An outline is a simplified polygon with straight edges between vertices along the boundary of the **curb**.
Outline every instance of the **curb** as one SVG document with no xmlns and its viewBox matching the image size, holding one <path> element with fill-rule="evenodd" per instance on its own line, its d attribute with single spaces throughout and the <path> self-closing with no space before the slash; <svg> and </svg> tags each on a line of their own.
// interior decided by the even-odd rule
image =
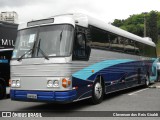
<svg viewBox="0 0 160 120">
<path fill-rule="evenodd" d="M 160 86 L 149 86 L 149 88 L 156 88 L 160 89 Z"/>
<path fill-rule="evenodd" d="M 156 88 L 160 89 L 160 86 L 156 86 Z"/>
</svg>

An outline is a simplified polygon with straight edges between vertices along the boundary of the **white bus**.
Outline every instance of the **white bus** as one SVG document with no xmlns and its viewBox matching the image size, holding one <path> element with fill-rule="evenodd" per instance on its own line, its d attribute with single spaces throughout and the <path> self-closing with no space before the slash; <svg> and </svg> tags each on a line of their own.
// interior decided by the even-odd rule
<svg viewBox="0 0 160 120">
<path fill-rule="evenodd" d="M 95 104 L 102 102 L 104 94 L 105 94 L 129 88 L 142 85 L 148 86 L 150 82 L 154 82 L 157 78 L 156 65 L 155 66 L 156 51 L 155 44 L 150 40 L 135 35 L 106 23 L 93 17 L 83 14 L 77 13 L 75 14 L 68 14 L 58 15 L 50 18 L 33 21 L 28 22 L 19 26 L 17 39 L 11 62 L 11 99 L 21 101 L 37 101 L 60 102 L 64 103 L 77 101 L 90 98 L 89 99 Z"/>
</svg>

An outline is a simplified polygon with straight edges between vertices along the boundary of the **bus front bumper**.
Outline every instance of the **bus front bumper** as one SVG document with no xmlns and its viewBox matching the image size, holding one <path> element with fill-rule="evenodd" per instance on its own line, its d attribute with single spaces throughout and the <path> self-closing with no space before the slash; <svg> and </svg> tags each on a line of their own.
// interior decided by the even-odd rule
<svg viewBox="0 0 160 120">
<path fill-rule="evenodd" d="M 50 102 L 70 102 L 72 101 L 76 98 L 77 92 L 76 90 L 64 91 L 55 92 L 57 91 L 38 91 L 22 90 L 11 90 L 10 93 L 11 100 L 24 101 L 35 101 Z"/>
</svg>

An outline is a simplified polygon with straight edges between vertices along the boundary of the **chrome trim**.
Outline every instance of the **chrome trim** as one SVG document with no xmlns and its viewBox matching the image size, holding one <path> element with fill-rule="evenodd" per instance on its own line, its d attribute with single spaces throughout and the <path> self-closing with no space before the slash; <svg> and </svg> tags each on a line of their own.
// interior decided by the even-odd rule
<svg viewBox="0 0 160 120">
<path fill-rule="evenodd" d="M 88 99 L 92 97 L 93 96 L 88 96 L 90 97 L 87 97 L 75 100 L 72 102 L 76 102 L 82 100 Z"/>
<path fill-rule="evenodd" d="M 145 84 L 139 84 L 131 87 L 129 87 L 122 89 L 121 89 L 109 92 L 105 92 L 105 94 L 113 93 L 116 92 L 128 89 L 140 86 L 143 86 Z"/>
<path fill-rule="evenodd" d="M 81 95 L 78 99 L 79 99 L 86 94 L 90 92 L 92 92 L 92 90 L 90 90 Z"/>
</svg>

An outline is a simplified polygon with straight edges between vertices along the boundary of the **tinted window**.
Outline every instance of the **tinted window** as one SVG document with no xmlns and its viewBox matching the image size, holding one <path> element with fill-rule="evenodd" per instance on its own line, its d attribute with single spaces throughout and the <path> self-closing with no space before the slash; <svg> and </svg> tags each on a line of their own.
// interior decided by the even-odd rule
<svg viewBox="0 0 160 120">
<path fill-rule="evenodd" d="M 135 50 L 134 41 L 129 39 L 125 39 L 125 43 L 124 41 L 125 47 L 125 51 L 126 53 L 130 53 L 134 54 L 135 52 Z"/>
<path fill-rule="evenodd" d="M 135 42 L 135 54 L 138 55 L 144 55 L 144 44 L 139 42 Z"/>
<path fill-rule="evenodd" d="M 156 48 L 148 45 L 144 45 L 144 56 L 149 57 L 156 57 Z"/>
<path fill-rule="evenodd" d="M 108 48 L 109 48 L 110 45 L 109 40 L 108 33 L 107 32 L 97 28 L 93 27 L 91 27 L 91 38 L 92 40 L 91 47 L 100 48 L 105 48 L 103 49 Z"/>
<path fill-rule="evenodd" d="M 151 49 L 151 57 L 156 58 L 157 57 L 156 52 L 156 48 L 151 46 L 150 45 Z"/>
<path fill-rule="evenodd" d="M 122 37 L 111 34 L 110 34 L 111 48 L 113 50 L 120 51 L 124 51 L 124 38 Z"/>
<path fill-rule="evenodd" d="M 89 60 L 91 50 L 90 47 L 90 34 L 89 36 L 90 32 L 88 30 L 82 27 L 78 26 L 76 26 L 76 31 L 74 43 L 73 47 L 74 45 L 73 52 L 73 60 Z"/>
</svg>

